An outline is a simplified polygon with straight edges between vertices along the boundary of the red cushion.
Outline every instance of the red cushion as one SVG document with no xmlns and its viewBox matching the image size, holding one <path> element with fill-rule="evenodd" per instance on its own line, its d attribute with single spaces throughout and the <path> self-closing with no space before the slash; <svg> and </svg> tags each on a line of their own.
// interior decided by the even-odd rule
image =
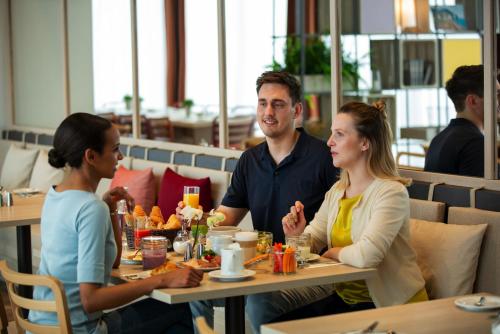
<svg viewBox="0 0 500 334">
<path fill-rule="evenodd" d="M 183 190 L 184 186 L 200 186 L 200 204 L 203 208 L 204 211 L 210 211 L 213 207 L 211 193 L 211 185 L 210 178 L 208 177 L 200 179 L 191 179 L 178 174 L 168 167 L 163 176 L 160 188 L 158 203 L 164 217 L 168 217 L 175 212 L 178 202 L 183 200 Z"/>
<path fill-rule="evenodd" d="M 128 191 L 135 201 L 135 203 L 141 205 L 144 209 L 146 213 L 149 213 L 155 202 L 155 183 L 152 168 L 148 168 L 143 170 L 129 170 L 121 165 L 120 165 L 115 173 L 110 186 L 111 189 L 117 186 L 128 187 Z"/>
</svg>

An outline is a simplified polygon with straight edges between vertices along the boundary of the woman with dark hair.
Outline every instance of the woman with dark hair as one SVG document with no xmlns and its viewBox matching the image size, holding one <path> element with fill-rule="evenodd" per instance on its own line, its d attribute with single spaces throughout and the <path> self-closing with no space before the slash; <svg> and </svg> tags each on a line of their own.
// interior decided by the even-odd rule
<svg viewBox="0 0 500 334">
<path fill-rule="evenodd" d="M 107 287 L 112 267 L 118 267 L 121 255 L 121 238 L 119 224 L 115 213 L 117 201 L 124 199 L 133 205 L 133 200 L 123 188 L 115 188 L 104 194 L 102 201 L 94 194 L 101 178 L 113 178 L 117 164 L 123 157 L 119 150 L 119 131 L 107 120 L 87 113 L 75 113 L 65 119 L 56 130 L 53 149 L 49 151 L 49 163 L 56 168 L 69 167 L 69 172 L 61 184 L 51 187 L 46 196 L 41 219 L 41 260 L 39 273 L 56 277 L 64 284 L 74 333 L 192 333 L 191 311 L 186 304 L 170 305 L 148 298 L 108 313 L 102 311 L 120 307 L 150 293 L 157 288 L 197 286 L 202 278 L 202 272 L 190 269 L 183 269 L 135 282 Z M 45 324 L 58 323 L 55 313 L 32 311 L 29 315 L 30 321 Z M 38 300 L 53 299 L 50 290 L 36 286 L 33 297 Z"/>
<path fill-rule="evenodd" d="M 339 181 L 326 193 L 324 202 L 307 228 L 302 203 L 298 202 L 282 220 L 285 235 L 297 235 L 303 232 L 311 234 L 315 251 L 328 247 L 323 256 L 360 268 L 377 268 L 376 274 L 365 281 L 355 281 L 336 284 L 333 298 L 335 306 L 330 311 L 337 313 L 428 300 L 422 275 L 416 261 L 416 255 L 410 244 L 409 227 L 409 197 L 406 187 L 411 181 L 399 176 L 391 150 L 392 137 L 383 102 L 378 102 L 371 106 L 358 102 L 350 102 L 341 107 L 332 124 L 332 133 L 328 142 L 335 166 L 342 169 Z"/>
</svg>

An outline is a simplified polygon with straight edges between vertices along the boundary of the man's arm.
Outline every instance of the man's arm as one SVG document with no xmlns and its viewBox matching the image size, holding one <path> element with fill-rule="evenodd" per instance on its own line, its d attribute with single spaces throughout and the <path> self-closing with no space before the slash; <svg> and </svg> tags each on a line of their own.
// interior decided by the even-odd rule
<svg viewBox="0 0 500 334">
<path fill-rule="evenodd" d="M 235 208 L 222 205 L 220 205 L 216 211 L 222 212 L 226 217 L 224 221 L 220 223 L 220 225 L 229 226 L 235 226 L 239 224 L 244 217 L 248 211 L 248 209 L 244 208 Z"/>
</svg>

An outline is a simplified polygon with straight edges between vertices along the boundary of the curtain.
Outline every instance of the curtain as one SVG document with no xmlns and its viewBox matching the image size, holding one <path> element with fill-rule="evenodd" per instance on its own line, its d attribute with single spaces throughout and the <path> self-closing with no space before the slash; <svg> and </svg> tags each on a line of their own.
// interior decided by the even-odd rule
<svg viewBox="0 0 500 334">
<path fill-rule="evenodd" d="M 185 79 L 186 75 L 185 44 L 185 29 L 184 0 L 165 0 L 165 15 L 166 37 L 167 69 L 167 86 L 167 106 L 177 106 L 181 105 L 185 98 Z"/>
<path fill-rule="evenodd" d="M 305 1 L 305 13 L 304 17 L 305 21 L 304 32 L 307 34 L 313 34 L 317 33 L 317 0 L 288 0 L 287 18 L 287 34 L 289 35 L 300 34 L 296 26 L 296 21 L 295 17 L 296 13 L 296 6 L 300 6 L 300 1 Z"/>
</svg>

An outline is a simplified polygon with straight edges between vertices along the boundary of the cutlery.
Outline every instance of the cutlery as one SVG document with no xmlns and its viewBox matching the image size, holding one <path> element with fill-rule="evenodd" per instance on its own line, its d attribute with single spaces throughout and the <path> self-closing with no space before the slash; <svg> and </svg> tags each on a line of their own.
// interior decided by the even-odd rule
<svg viewBox="0 0 500 334">
<path fill-rule="evenodd" d="M 485 302 L 486 301 L 484 296 L 481 296 L 479 300 L 478 301 L 474 303 L 474 305 L 479 307 L 484 306 Z"/>
<path fill-rule="evenodd" d="M 378 321 L 374 321 L 374 322 L 360 332 L 360 334 L 364 334 L 373 332 L 373 331 L 378 325 Z"/>
</svg>

